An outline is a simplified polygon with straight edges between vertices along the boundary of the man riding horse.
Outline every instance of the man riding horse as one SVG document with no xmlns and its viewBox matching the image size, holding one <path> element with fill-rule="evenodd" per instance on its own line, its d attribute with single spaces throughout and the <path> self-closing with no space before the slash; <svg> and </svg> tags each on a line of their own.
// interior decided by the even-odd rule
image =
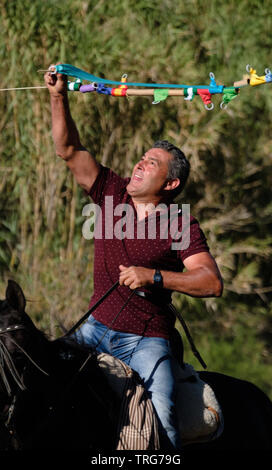
<svg viewBox="0 0 272 470">
<path fill-rule="evenodd" d="M 177 244 L 179 248 L 173 249 L 173 243 L 180 240 L 185 232 L 185 218 L 180 210 L 176 210 L 177 236 L 169 229 L 174 198 L 182 191 L 188 177 L 190 166 L 182 151 L 167 141 L 159 141 L 143 155 L 133 169 L 131 178 L 122 178 L 110 169 L 101 165 L 89 151 L 82 146 L 78 132 L 70 113 L 67 91 L 67 81 L 64 75 L 47 72 L 44 79 L 50 93 L 53 137 L 57 155 L 63 159 L 74 175 L 78 183 L 101 209 L 102 235 L 95 237 L 94 292 L 90 302 L 91 307 L 118 278 L 120 286 L 101 304 L 75 334 L 77 340 L 121 359 L 140 375 L 150 396 L 170 448 L 181 449 L 175 409 L 175 383 L 173 372 L 174 357 L 171 348 L 171 336 L 174 329 L 175 317 L 162 307 L 171 297 L 171 292 L 175 291 L 195 297 L 219 297 L 222 293 L 223 284 L 218 267 L 210 252 L 204 235 L 196 219 L 190 215 L 187 226 L 190 236 L 189 243 Z M 152 220 L 156 230 L 151 237 L 146 235 L 148 224 Z M 117 229 L 118 223 L 126 230 L 127 237 L 121 236 Z M 161 231 L 161 226 L 168 228 L 167 236 Z M 138 295 L 129 300 L 132 291 L 137 291 Z M 151 295 L 158 302 L 150 302 L 147 296 Z M 122 220 L 123 208 L 128 216 Z"/>
</svg>

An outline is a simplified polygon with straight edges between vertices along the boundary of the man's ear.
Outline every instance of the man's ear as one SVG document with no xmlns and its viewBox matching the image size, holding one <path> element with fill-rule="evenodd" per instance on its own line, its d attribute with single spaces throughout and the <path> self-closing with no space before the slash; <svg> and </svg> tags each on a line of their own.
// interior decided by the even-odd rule
<svg viewBox="0 0 272 470">
<path fill-rule="evenodd" d="M 21 288 L 16 282 L 12 280 L 8 280 L 8 285 L 6 291 L 6 299 L 10 306 L 11 306 L 16 310 L 22 314 L 25 310 L 26 302 L 24 294 Z"/>
<path fill-rule="evenodd" d="M 180 180 L 179 178 L 175 178 L 175 179 L 168 180 L 165 185 L 164 190 L 173 190 L 177 188 L 180 184 Z"/>
</svg>

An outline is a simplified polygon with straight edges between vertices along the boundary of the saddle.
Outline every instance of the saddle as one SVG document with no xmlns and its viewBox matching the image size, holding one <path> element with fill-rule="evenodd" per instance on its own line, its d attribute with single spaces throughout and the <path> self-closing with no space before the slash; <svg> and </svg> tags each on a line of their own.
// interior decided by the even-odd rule
<svg viewBox="0 0 272 470">
<path fill-rule="evenodd" d="M 117 444 L 117 450 L 158 450 L 160 446 L 157 419 L 151 401 L 148 397 L 141 379 L 136 372 L 120 360 L 106 353 L 100 353 L 97 357 L 98 363 L 112 389 L 121 401 L 118 431 L 119 440 Z M 216 396 L 210 386 L 201 380 L 198 374 L 190 364 L 183 364 L 182 368 L 177 362 L 174 371 L 177 383 L 177 410 L 180 434 L 183 445 L 210 441 L 219 437 L 223 430 L 224 425 L 222 412 Z"/>
</svg>

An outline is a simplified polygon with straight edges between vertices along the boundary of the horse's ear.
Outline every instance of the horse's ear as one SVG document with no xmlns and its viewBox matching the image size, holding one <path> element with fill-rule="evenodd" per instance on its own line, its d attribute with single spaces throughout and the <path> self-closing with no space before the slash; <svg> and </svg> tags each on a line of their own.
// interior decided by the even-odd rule
<svg viewBox="0 0 272 470">
<path fill-rule="evenodd" d="M 6 299 L 8 302 L 13 308 L 21 313 L 23 313 L 25 309 L 26 303 L 25 297 L 23 292 L 21 288 L 16 282 L 12 280 L 8 280 L 8 285 L 6 291 Z"/>
</svg>

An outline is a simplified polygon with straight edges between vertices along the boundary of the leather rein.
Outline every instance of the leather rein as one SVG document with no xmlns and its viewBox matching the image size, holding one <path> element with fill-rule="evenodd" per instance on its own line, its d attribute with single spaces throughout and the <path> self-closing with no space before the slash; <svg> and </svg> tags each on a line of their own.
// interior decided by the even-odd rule
<svg viewBox="0 0 272 470">
<path fill-rule="evenodd" d="M 107 332 L 114 324 L 114 323 L 121 312 L 130 300 L 133 295 L 135 294 L 162 308 L 165 308 L 166 312 L 173 315 L 178 319 L 182 326 L 184 330 L 186 336 L 191 347 L 192 352 L 205 370 L 207 366 L 196 347 L 193 340 L 188 327 L 184 319 L 181 314 L 174 306 L 167 297 L 160 295 L 156 296 L 155 294 L 148 293 L 139 289 L 134 289 L 120 310 L 115 316 L 112 322 L 103 335 L 100 339 L 96 346 L 97 347 L 100 343 Z M 69 336 L 76 331 L 79 327 L 92 313 L 111 293 L 115 289 L 119 286 L 119 281 L 116 281 L 108 290 L 79 320 L 64 336 Z"/>
</svg>

